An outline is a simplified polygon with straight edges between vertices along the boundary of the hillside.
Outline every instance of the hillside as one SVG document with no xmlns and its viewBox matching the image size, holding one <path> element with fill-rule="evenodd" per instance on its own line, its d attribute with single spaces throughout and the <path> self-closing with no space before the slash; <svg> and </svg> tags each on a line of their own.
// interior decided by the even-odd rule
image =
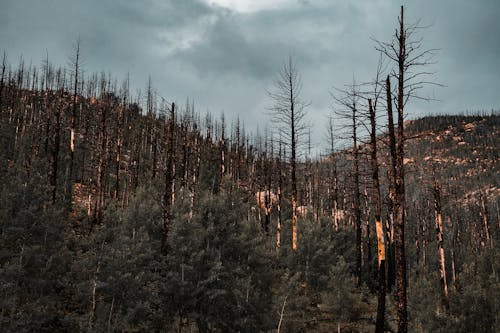
<svg viewBox="0 0 500 333">
<path fill-rule="evenodd" d="M 408 124 L 408 136 L 417 138 L 409 140 L 408 149 L 408 165 L 409 169 L 421 174 L 434 169 L 438 178 L 442 179 L 446 185 L 455 190 L 454 195 L 458 196 L 458 202 L 464 205 L 468 204 L 472 200 L 477 200 L 480 193 L 490 200 L 496 201 L 500 196 L 500 190 L 498 186 L 500 182 L 499 162 L 500 152 L 500 115 L 495 114 L 488 116 L 443 116 L 427 117 L 413 121 Z"/>
<path fill-rule="evenodd" d="M 375 321 L 378 283 L 376 244 L 369 165 L 363 153 L 360 164 L 362 240 L 362 277 L 356 277 L 356 254 L 352 151 L 341 151 L 322 161 L 305 160 L 298 163 L 298 201 L 303 213 L 298 220 L 298 249 L 291 250 L 291 213 L 289 161 L 275 153 L 268 137 L 251 137 L 239 123 L 226 124 L 224 118 L 216 119 L 210 114 L 200 115 L 189 102 L 184 106 L 147 104 L 144 110 L 126 94 L 104 90 L 75 98 L 65 90 L 41 90 L 17 89 L 12 84 L 2 91 L 1 110 L 0 193 L 1 326 L 7 331 L 81 331 L 85 330 L 138 331 L 152 330 L 212 332 L 271 332 L 281 320 L 285 332 L 371 332 Z M 406 239 L 411 331 L 489 331 L 498 326 L 499 268 L 498 242 L 499 236 L 499 115 L 482 116 L 450 116 L 428 117 L 408 122 L 405 165 L 407 189 Z M 442 207 L 444 248 L 449 296 L 443 298 L 440 285 L 434 209 L 435 205 L 434 179 L 441 183 L 440 202 Z M 383 219 L 390 213 L 387 198 L 387 147 L 382 147 L 379 156 L 382 177 Z M 388 284 L 386 329 L 396 329 L 395 287 Z M 173 204 L 165 238 L 165 202 Z M 74 125 L 75 141 L 71 145 L 72 111 L 77 111 Z M 276 199 L 279 185 L 283 194 L 279 211 Z M 369 145 L 362 146 L 361 153 L 369 152 Z"/>
</svg>

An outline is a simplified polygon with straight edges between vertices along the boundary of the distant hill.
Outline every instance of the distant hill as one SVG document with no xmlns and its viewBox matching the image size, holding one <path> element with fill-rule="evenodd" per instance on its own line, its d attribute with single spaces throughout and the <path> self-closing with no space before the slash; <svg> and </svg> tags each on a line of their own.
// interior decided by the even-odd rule
<svg viewBox="0 0 500 333">
<path fill-rule="evenodd" d="M 407 163 L 409 174 L 408 183 L 425 179 L 434 170 L 437 178 L 449 189 L 454 189 L 454 195 L 460 200 L 476 200 L 479 194 L 485 195 L 490 200 L 497 200 L 500 196 L 499 179 L 500 135 L 500 114 L 466 116 L 454 115 L 430 116 L 408 122 L 407 127 Z"/>
</svg>

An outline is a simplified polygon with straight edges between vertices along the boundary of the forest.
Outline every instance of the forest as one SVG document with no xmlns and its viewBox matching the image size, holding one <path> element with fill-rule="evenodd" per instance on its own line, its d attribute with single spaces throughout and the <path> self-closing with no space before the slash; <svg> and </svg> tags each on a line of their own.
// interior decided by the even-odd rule
<svg viewBox="0 0 500 333">
<path fill-rule="evenodd" d="M 500 115 L 498 111 L 426 116 L 411 120 L 405 112 L 423 85 L 430 84 L 425 67 L 433 62 L 434 51 L 421 48 L 417 26 L 405 23 L 402 6 L 395 33 L 390 42 L 373 42 L 381 57 L 373 82 L 349 84 L 332 92 L 333 111 L 325 122 L 325 152 L 312 159 L 310 132 L 306 119 L 308 102 L 301 94 L 301 76 L 292 56 L 278 70 L 274 89 L 268 92 L 272 107 L 266 113 L 274 129 L 253 133 L 238 119 L 199 111 L 191 100 L 172 102 L 158 96 L 150 79 L 142 96 L 131 93 L 129 78 L 119 82 L 107 73 L 83 73 L 79 40 L 66 68 L 52 64 L 47 54 L 40 69 L 21 60 L 14 65 L 4 53 L 0 69 L 0 323 L 1 332 L 477 332 L 500 332 L 500 256 L 497 245 L 500 237 L 499 183 Z"/>
</svg>

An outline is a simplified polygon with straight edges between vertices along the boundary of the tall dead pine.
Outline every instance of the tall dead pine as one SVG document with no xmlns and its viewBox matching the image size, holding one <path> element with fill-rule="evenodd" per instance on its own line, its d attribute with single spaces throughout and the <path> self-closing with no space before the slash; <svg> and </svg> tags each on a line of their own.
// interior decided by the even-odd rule
<svg viewBox="0 0 500 333">
<path fill-rule="evenodd" d="M 371 158 L 372 182 L 373 190 L 372 197 L 374 204 L 375 222 L 377 239 L 379 279 L 379 288 L 377 314 L 376 325 L 376 333 L 384 333 L 385 311 L 385 298 L 386 294 L 385 281 L 385 239 L 383 227 L 381 219 L 381 208 L 379 172 L 377 156 L 376 122 L 375 115 L 375 111 L 371 99 L 368 100 L 370 122 L 371 126 L 370 138 L 371 140 Z"/>
<path fill-rule="evenodd" d="M 440 275 L 440 279 L 441 285 L 443 289 L 443 294 L 446 299 L 448 296 L 448 290 L 446 274 L 445 254 L 444 250 L 443 227 L 442 218 L 441 203 L 440 184 L 436 178 L 434 181 L 434 197 L 435 219 L 435 224 L 437 241 L 438 251 L 438 258 Z"/>
<path fill-rule="evenodd" d="M 101 212 L 104 205 L 104 192 L 103 188 L 104 172 L 106 158 L 107 136 L 107 123 L 108 107 L 110 107 L 111 99 L 107 100 L 109 101 L 104 100 L 101 104 L 100 108 L 101 112 L 101 120 L 99 136 L 98 163 L 97 169 L 96 184 L 96 197 L 94 207 L 94 213 L 92 228 L 94 224 L 99 223 L 101 219 Z"/>
<path fill-rule="evenodd" d="M 78 37 L 75 47 L 75 51 L 74 58 L 70 60 L 73 66 L 74 76 L 73 96 L 72 103 L 72 108 L 70 124 L 70 141 L 69 139 L 70 156 L 68 176 L 67 183 L 67 201 L 66 203 L 70 211 L 71 210 L 72 204 L 72 193 L 74 173 L 74 166 L 75 144 L 75 132 L 76 124 L 78 92 L 79 77 L 80 67 L 80 40 Z"/>
<path fill-rule="evenodd" d="M 282 189 L 283 185 L 282 162 L 282 147 L 280 142 L 279 147 L 279 152 L 276 160 L 277 180 L 278 178 L 277 187 L 277 215 L 276 238 L 276 251 L 278 255 L 280 250 L 281 244 L 281 230 L 282 214 L 281 210 L 282 204 Z"/>
<path fill-rule="evenodd" d="M 52 148 L 51 165 L 51 172 L 50 183 L 52 187 L 52 201 L 53 205 L 56 202 L 58 173 L 59 163 L 59 158 L 61 135 L 61 116 L 62 112 L 61 110 L 62 106 L 58 105 L 57 100 L 54 104 L 49 97 L 49 104 L 48 117 L 51 117 L 50 112 L 54 105 L 55 104 L 55 117 L 56 117 L 54 133 L 54 140 Z M 58 99 L 58 95 L 57 93 L 55 99 Z"/>
<path fill-rule="evenodd" d="M 405 177 L 404 170 L 404 146 L 405 142 L 404 133 L 404 109 L 406 96 L 404 91 L 405 85 L 405 76 L 407 69 L 407 59 L 406 40 L 407 32 L 404 25 L 404 11 L 402 5 L 399 20 L 399 33 L 397 33 L 399 51 L 397 60 L 398 68 L 397 110 L 398 114 L 397 139 L 396 164 L 395 185 L 395 222 L 394 229 L 396 260 L 396 286 L 398 322 L 398 332 L 402 333 L 406 333 L 408 329 L 407 290 L 407 269 L 405 249 L 405 185 L 404 181 Z"/>
<path fill-rule="evenodd" d="M 390 164 L 388 167 L 389 189 L 388 194 L 388 211 L 386 223 L 386 232 L 388 243 L 387 259 L 388 275 L 387 287 L 390 292 L 395 283 L 395 264 L 394 259 L 395 255 L 394 232 L 394 220 L 395 198 L 395 186 L 396 164 L 396 141 L 395 136 L 393 115 L 391 85 L 390 77 L 387 75 L 386 82 L 386 94 L 387 102 L 388 124 L 389 145 L 390 157 Z"/>
<path fill-rule="evenodd" d="M 416 33 L 421 27 L 417 24 L 405 24 L 404 17 L 404 9 L 401 5 L 397 29 L 391 42 L 378 42 L 378 50 L 396 65 L 393 74 L 397 81 L 396 99 L 398 118 L 396 142 L 396 161 L 394 179 L 394 232 L 396 275 L 396 295 L 398 326 L 398 332 L 403 333 L 408 332 L 407 287 L 407 280 L 404 230 L 405 226 L 405 197 L 404 146 L 405 141 L 404 130 L 404 112 L 405 106 L 410 99 L 414 98 L 427 99 L 418 95 L 418 90 L 427 85 L 439 85 L 428 78 L 434 72 L 424 69 L 420 70 L 416 69 L 434 64 L 433 58 L 436 50 L 432 49 L 422 50 L 422 38 L 416 37 Z M 392 99 L 388 104 L 392 103 Z"/>
<path fill-rule="evenodd" d="M 358 287 L 361 285 L 361 281 L 363 265 L 363 253 L 361 215 L 361 204 L 360 181 L 360 164 L 359 141 L 358 135 L 359 117 L 358 103 L 360 98 L 359 86 L 353 81 L 352 85 L 348 86 L 348 90 L 343 90 L 337 89 L 341 96 L 331 95 L 340 109 L 334 111 L 338 117 L 349 122 L 349 134 L 352 139 L 353 181 L 352 205 L 352 209 L 354 217 L 355 229 L 356 255 L 356 274 Z"/>
<path fill-rule="evenodd" d="M 304 133 L 307 127 L 305 123 L 306 107 L 309 105 L 301 100 L 300 96 L 302 85 L 299 73 L 291 57 L 290 56 L 287 63 L 284 64 L 275 81 L 275 90 L 268 93 L 274 104 L 269 108 L 273 123 L 277 124 L 278 133 L 283 140 L 283 143 L 290 148 L 290 167 L 291 189 L 292 219 L 292 249 L 297 250 L 297 178 L 296 174 L 297 170 L 297 154 L 300 138 Z"/>
<path fill-rule="evenodd" d="M 168 131 L 165 135 L 167 150 L 165 174 L 165 186 L 163 198 L 163 209 L 162 213 L 163 223 L 162 233 L 161 250 L 163 255 L 167 255 L 168 249 L 168 234 L 170 225 L 172 218 L 172 211 L 174 191 L 174 166 L 173 161 L 174 157 L 175 139 L 175 103 L 172 103 L 170 110 L 170 115 Z"/>
</svg>

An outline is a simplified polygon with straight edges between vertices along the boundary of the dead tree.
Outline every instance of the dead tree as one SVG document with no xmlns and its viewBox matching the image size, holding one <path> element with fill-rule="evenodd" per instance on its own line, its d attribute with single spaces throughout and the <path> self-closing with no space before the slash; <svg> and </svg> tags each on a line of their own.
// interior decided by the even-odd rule
<svg viewBox="0 0 500 333">
<path fill-rule="evenodd" d="M 57 187 L 58 187 L 57 182 L 58 176 L 59 160 L 61 129 L 61 118 L 62 110 L 57 100 L 54 104 L 53 100 L 49 99 L 49 107 L 48 111 L 49 113 L 48 118 L 50 115 L 51 109 L 55 108 L 55 116 L 54 141 L 52 147 L 51 172 L 50 183 L 52 187 L 52 202 L 54 205 L 56 201 Z M 58 98 L 58 94 L 56 94 L 56 99 Z"/>
<path fill-rule="evenodd" d="M 70 211 L 71 210 L 72 204 L 72 194 L 73 188 L 74 168 L 75 144 L 75 134 L 77 111 L 78 90 L 80 67 L 80 38 L 78 38 L 75 45 L 74 50 L 74 56 L 70 60 L 73 70 L 74 79 L 73 86 L 73 91 L 72 108 L 70 124 L 70 137 L 69 144 L 70 156 L 68 176 L 67 183 L 67 205 Z"/>
<path fill-rule="evenodd" d="M 438 257 L 440 276 L 440 280 L 443 291 L 443 295 L 446 300 L 448 296 L 448 291 L 446 273 L 445 254 L 444 249 L 443 226 L 442 220 L 441 201 L 441 197 L 440 186 L 438 180 L 434 178 L 434 198 L 435 218 L 435 222 L 436 234 L 438 250 Z"/>
<path fill-rule="evenodd" d="M 328 132 L 329 152 L 329 180 L 328 197 L 330 209 L 330 212 L 335 230 L 338 231 L 339 227 L 339 210 L 338 199 L 339 195 L 338 190 L 337 159 L 335 155 L 335 131 L 332 117 L 328 117 Z"/>
<path fill-rule="evenodd" d="M 276 239 L 276 250 L 278 256 L 281 245 L 281 233 L 282 215 L 281 211 L 282 203 L 282 192 L 283 184 L 282 161 L 282 146 L 280 140 L 279 144 L 279 148 L 278 157 L 276 158 L 276 162 L 277 181 L 278 179 L 277 186 L 277 216 Z"/>
<path fill-rule="evenodd" d="M 126 94 L 124 95 L 122 105 L 118 106 L 117 110 L 116 127 L 116 153 L 115 160 L 116 164 L 115 175 L 116 175 L 115 182 L 115 188 L 113 197 L 116 201 L 117 206 L 119 201 L 120 181 L 120 169 L 122 157 L 123 133 L 123 110 L 126 106 Z"/>
<path fill-rule="evenodd" d="M 196 122 L 194 122 L 193 127 L 192 141 L 193 149 L 193 153 L 195 161 L 192 172 L 192 178 L 190 184 L 190 201 L 189 212 L 188 217 L 189 215 L 189 221 L 191 221 L 193 216 L 194 207 L 196 195 L 196 191 L 198 183 L 198 178 L 200 169 L 201 157 L 201 150 L 200 146 L 201 134 L 199 130 Z"/>
<path fill-rule="evenodd" d="M 363 258 L 361 220 L 361 195 L 359 185 L 360 187 L 360 172 L 359 145 L 358 131 L 359 125 L 359 104 L 360 94 L 358 85 L 354 82 L 349 86 L 349 90 L 343 90 L 337 89 L 341 96 L 338 97 L 332 94 L 333 99 L 339 107 L 335 112 L 338 118 L 343 119 L 350 122 L 349 129 L 349 134 L 352 140 L 353 177 L 353 196 L 352 205 L 355 225 L 356 245 L 356 273 L 358 286 L 361 285 L 362 267 L 363 263 L 362 258 Z"/>
<path fill-rule="evenodd" d="M 428 99 L 418 95 L 418 91 L 424 86 L 430 84 L 437 85 L 427 78 L 434 73 L 427 70 L 417 70 L 423 66 L 428 66 L 434 64 L 433 59 L 436 49 L 422 50 L 422 39 L 414 36 L 422 27 L 418 23 L 407 25 L 404 21 L 404 9 L 401 5 L 399 20 L 399 25 L 391 42 L 377 42 L 377 49 L 397 66 L 392 74 L 397 81 L 396 98 L 398 117 L 396 148 L 395 191 L 395 200 L 394 211 L 395 215 L 394 228 L 394 234 L 396 253 L 396 273 L 398 329 L 399 333 L 406 333 L 408 329 L 406 261 L 404 236 L 405 220 L 405 175 L 403 162 L 405 147 L 404 121 L 405 115 L 405 106 L 411 98 Z"/>
<path fill-rule="evenodd" d="M 479 210 L 481 218 L 483 222 L 484 228 L 484 232 L 486 240 L 492 250 L 494 248 L 493 243 L 493 239 L 491 236 L 489 218 L 487 206 L 486 200 L 487 202 L 486 196 L 481 193 L 480 194 L 480 202 L 479 204 L 480 208 Z"/>
<path fill-rule="evenodd" d="M 395 136 L 393 115 L 391 85 L 390 77 L 387 75 L 386 82 L 386 90 L 388 121 L 389 153 L 390 151 L 390 164 L 388 167 L 388 171 L 389 189 L 387 198 L 388 200 L 388 207 L 386 225 L 386 231 L 388 243 L 388 250 L 387 254 L 388 264 L 388 276 L 387 287 L 389 292 L 390 292 L 395 283 L 395 254 L 394 231 L 394 221 L 395 199 L 395 191 L 396 183 L 395 185 L 396 165 L 396 140 Z"/>
<path fill-rule="evenodd" d="M 220 149 L 220 163 L 219 184 L 219 188 L 220 188 L 222 184 L 223 178 L 226 172 L 225 149 L 226 149 L 225 144 L 226 144 L 225 129 L 225 117 L 223 112 L 221 115 L 221 128 Z"/>
<path fill-rule="evenodd" d="M 98 156 L 98 160 L 96 180 L 96 196 L 94 206 L 94 213 L 93 222 L 90 228 L 92 228 L 94 224 L 101 222 L 101 212 L 104 205 L 104 191 L 103 186 L 104 176 L 104 172 L 106 160 L 107 140 L 108 140 L 107 133 L 107 119 L 109 110 L 107 109 L 111 107 L 111 99 L 101 97 L 101 99 L 99 107 L 101 115 L 100 124 L 99 137 Z"/>
<path fill-rule="evenodd" d="M 380 189 L 379 172 L 377 156 L 376 118 L 375 109 L 370 98 L 368 101 L 371 129 L 370 133 L 371 145 L 371 157 L 372 183 L 373 189 L 372 198 L 374 205 L 374 210 L 376 231 L 377 239 L 379 279 L 379 288 L 377 314 L 376 327 L 376 333 L 384 333 L 385 311 L 385 296 L 386 292 L 385 287 L 385 238 L 382 221 L 381 220 L 381 200 Z"/>
<path fill-rule="evenodd" d="M 283 144 L 290 149 L 290 176 L 291 180 L 292 224 L 292 249 L 297 250 L 297 179 L 296 175 L 297 163 L 297 155 L 301 139 L 307 127 L 305 121 L 307 103 L 303 102 L 300 96 L 302 87 L 301 81 L 297 67 L 290 56 L 287 63 L 284 64 L 274 83 L 275 87 L 274 91 L 269 91 L 268 94 L 273 103 L 269 110 L 271 115 L 272 122 L 277 125 L 277 132 L 283 140 Z"/>
<path fill-rule="evenodd" d="M 3 97 L 4 85 L 5 74 L 7 63 L 7 56 L 5 51 L 4 50 L 2 61 L 2 67 L 0 79 L 0 111 L 1 113 Z"/>
<path fill-rule="evenodd" d="M 165 133 L 166 145 L 167 149 L 166 153 L 165 186 L 163 198 L 163 214 L 162 212 L 163 223 L 161 249 L 163 255 L 167 255 L 168 249 L 168 235 L 170 224 L 172 220 L 172 209 L 174 198 L 174 181 L 175 183 L 174 165 L 173 161 L 175 152 L 175 103 L 172 103 L 170 110 L 170 116 L 168 129 L 168 133 Z"/>
</svg>

